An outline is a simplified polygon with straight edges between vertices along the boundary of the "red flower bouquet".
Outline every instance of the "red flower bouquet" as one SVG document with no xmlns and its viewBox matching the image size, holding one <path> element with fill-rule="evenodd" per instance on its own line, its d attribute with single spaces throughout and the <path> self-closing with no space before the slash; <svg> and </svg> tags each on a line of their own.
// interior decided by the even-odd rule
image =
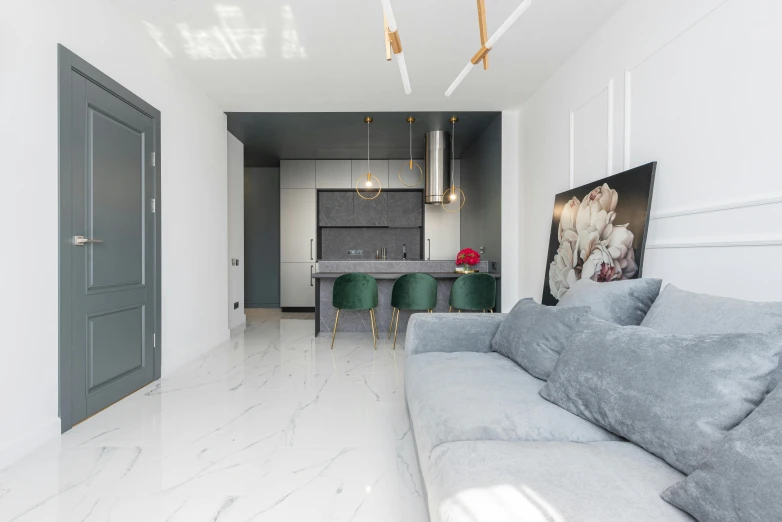
<svg viewBox="0 0 782 522">
<path fill-rule="evenodd" d="M 477 265 L 480 261 L 480 254 L 474 250 L 469 248 L 465 248 L 458 253 L 455 261 L 456 265 L 461 265 L 466 264 L 470 266 Z"/>
</svg>

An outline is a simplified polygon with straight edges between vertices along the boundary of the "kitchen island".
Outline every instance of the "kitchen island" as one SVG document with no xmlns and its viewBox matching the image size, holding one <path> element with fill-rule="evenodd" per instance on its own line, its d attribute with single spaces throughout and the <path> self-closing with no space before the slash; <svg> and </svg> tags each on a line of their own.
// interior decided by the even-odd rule
<svg viewBox="0 0 782 522">
<path fill-rule="evenodd" d="M 437 261 L 395 260 L 391 261 L 373 260 L 320 260 L 317 265 L 318 269 L 312 276 L 315 282 L 316 317 L 315 322 L 316 335 L 322 332 L 332 333 L 336 317 L 336 310 L 332 305 L 332 295 L 334 279 L 346 273 L 359 272 L 367 274 L 375 278 L 378 284 L 378 306 L 376 310 L 376 317 L 381 334 L 388 331 L 392 311 L 390 301 L 394 280 L 407 273 L 426 273 L 433 276 L 437 281 L 438 290 L 437 305 L 434 311 L 448 313 L 450 291 L 454 281 L 463 275 L 454 272 L 454 261 Z M 367 311 L 354 311 L 344 310 L 340 315 L 338 331 L 347 332 L 371 331 L 369 315 Z M 498 279 L 501 273 L 489 269 L 497 264 L 489 261 L 483 261 L 473 267 Z M 414 311 L 401 311 L 399 321 L 399 332 L 405 332 L 408 320 Z M 499 303 L 499 283 L 497 303 Z"/>
</svg>

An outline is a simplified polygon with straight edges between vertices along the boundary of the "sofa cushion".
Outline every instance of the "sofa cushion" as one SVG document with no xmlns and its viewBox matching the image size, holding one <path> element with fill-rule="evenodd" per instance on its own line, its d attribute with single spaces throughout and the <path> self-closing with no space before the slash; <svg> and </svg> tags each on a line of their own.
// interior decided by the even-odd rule
<svg viewBox="0 0 782 522">
<path fill-rule="evenodd" d="M 756 302 L 689 292 L 668 284 L 663 290 L 640 325 L 665 333 L 680 334 L 716 334 L 745 332 L 760 333 L 778 331 L 782 336 L 782 302 Z M 782 379 L 782 365 L 773 376 L 770 382 L 769 390 L 773 390 Z"/>
<path fill-rule="evenodd" d="M 427 483 L 430 515 L 432 522 L 449 522 L 626 521 L 690 521 L 691 517 L 661 499 L 660 492 L 683 476 L 658 458 L 628 442 L 599 442 L 582 444 L 566 442 L 529 442 L 467 441 L 448 443 L 437 447 L 432 454 L 430 479 Z"/>
<path fill-rule="evenodd" d="M 782 422 L 782 388 L 778 388 L 746 419 L 729 433 L 697 470 L 684 480 L 677 483 L 664 492 L 663 498 L 690 513 L 700 520 L 711 520 L 729 522 L 741 522 L 751 520 L 782 520 Z"/>
<path fill-rule="evenodd" d="M 712 447 L 731 429 L 740 423 L 765 397 L 770 376 L 778 366 L 782 339 L 772 334 L 736 334 L 689 336 L 666 335 L 647 328 L 632 326 L 622 327 L 593 318 L 563 353 L 541 395 L 562 407 L 628 439 L 664 459 L 673 466 L 686 473 L 694 471 Z"/>
<path fill-rule="evenodd" d="M 543 399 L 538 392 L 544 383 L 530 375 L 512 361 L 496 353 L 481 354 L 469 352 L 451 353 L 433 352 L 408 357 L 405 364 L 405 388 L 408 407 L 421 465 L 425 477 L 429 457 L 433 448 L 443 443 L 464 440 L 544 441 L 549 440 L 583 442 L 601 440 L 618 440 L 615 435 Z"/>
<path fill-rule="evenodd" d="M 574 335 L 580 331 L 580 323 L 589 316 L 591 310 L 587 307 L 559 308 L 540 305 L 529 298 L 518 302 L 509 313 L 507 318 L 501 324 L 492 342 L 492 350 L 513 360 L 533 376 L 544 380 L 548 378 L 557 362 L 560 354 Z"/>
<path fill-rule="evenodd" d="M 557 307 L 571 307 L 590 306 L 593 316 L 621 325 L 640 325 L 659 294 L 662 280 L 658 279 L 641 279 L 623 280 L 599 283 L 587 278 L 582 278 L 574 283 L 569 290 L 557 303 Z"/>
</svg>

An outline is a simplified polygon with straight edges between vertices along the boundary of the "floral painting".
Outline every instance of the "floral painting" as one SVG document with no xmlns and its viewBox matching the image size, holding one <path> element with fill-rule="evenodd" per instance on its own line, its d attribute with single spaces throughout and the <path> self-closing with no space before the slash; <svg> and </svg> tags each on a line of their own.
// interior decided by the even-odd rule
<svg viewBox="0 0 782 522">
<path fill-rule="evenodd" d="M 607 282 L 640 277 L 656 163 L 652 163 L 567 191 L 556 196 L 544 287 L 543 304 L 555 305 L 578 279 L 586 277 L 598 282 Z"/>
</svg>

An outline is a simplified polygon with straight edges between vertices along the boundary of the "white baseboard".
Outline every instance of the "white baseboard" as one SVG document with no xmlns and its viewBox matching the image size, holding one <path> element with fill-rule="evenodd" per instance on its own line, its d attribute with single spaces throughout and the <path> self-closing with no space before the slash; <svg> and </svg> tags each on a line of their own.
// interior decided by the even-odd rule
<svg viewBox="0 0 782 522">
<path fill-rule="evenodd" d="M 230 337 L 232 338 L 243 333 L 245 331 L 246 327 L 246 321 L 245 321 L 230 329 Z"/>
<path fill-rule="evenodd" d="M 213 349 L 230 340 L 230 330 L 226 330 L 223 338 L 205 344 L 172 357 L 165 358 L 165 347 L 164 350 L 164 358 L 162 362 L 162 371 L 161 376 L 165 377 L 188 363 L 200 357 Z"/>
<path fill-rule="evenodd" d="M 12 441 L 0 442 L 0 470 L 4 469 L 44 444 L 60 437 L 61 433 L 61 422 L 59 416 L 46 425 L 38 429 L 32 431 Z"/>
</svg>

